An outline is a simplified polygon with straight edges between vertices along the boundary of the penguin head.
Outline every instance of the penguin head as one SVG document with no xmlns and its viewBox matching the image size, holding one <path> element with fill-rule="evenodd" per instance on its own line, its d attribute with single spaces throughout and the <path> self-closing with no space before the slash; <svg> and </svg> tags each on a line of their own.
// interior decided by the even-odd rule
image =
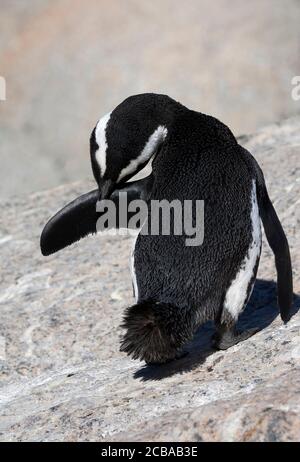
<svg viewBox="0 0 300 462">
<path fill-rule="evenodd" d="M 92 169 L 99 188 L 99 199 L 107 199 L 117 187 L 119 188 L 142 169 L 158 151 L 167 138 L 169 126 L 171 122 L 172 108 L 179 103 L 166 96 L 154 94 L 143 94 L 127 98 L 110 113 L 100 119 L 92 132 L 90 140 L 90 149 Z"/>
</svg>

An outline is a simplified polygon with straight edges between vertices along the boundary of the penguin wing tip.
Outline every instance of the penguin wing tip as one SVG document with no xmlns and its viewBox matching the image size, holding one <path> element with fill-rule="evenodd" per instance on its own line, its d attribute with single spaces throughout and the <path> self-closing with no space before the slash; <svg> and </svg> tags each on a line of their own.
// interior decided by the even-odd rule
<svg viewBox="0 0 300 462">
<path fill-rule="evenodd" d="M 280 316 L 285 326 L 288 322 L 289 322 L 293 315 L 292 309 L 291 308 L 286 312 L 282 312 L 281 311 Z"/>
<path fill-rule="evenodd" d="M 40 248 L 41 254 L 45 257 L 50 255 L 55 252 L 50 248 L 49 247 L 42 237 L 41 236 L 40 244 Z"/>
<path fill-rule="evenodd" d="M 51 228 L 47 222 L 41 234 L 40 239 L 40 246 L 41 254 L 46 257 L 54 253 L 58 250 L 54 244 L 53 246 L 53 237 L 51 234 Z"/>
<path fill-rule="evenodd" d="M 42 256 L 46 257 L 49 256 L 54 253 L 54 252 L 44 247 L 40 246 L 40 248 Z"/>
</svg>

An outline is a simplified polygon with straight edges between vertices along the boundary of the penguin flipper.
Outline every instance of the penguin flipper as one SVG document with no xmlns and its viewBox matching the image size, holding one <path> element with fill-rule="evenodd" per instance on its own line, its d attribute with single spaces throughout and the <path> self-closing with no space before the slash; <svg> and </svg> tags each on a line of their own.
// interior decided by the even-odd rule
<svg viewBox="0 0 300 462">
<path fill-rule="evenodd" d="M 97 232 L 96 225 L 101 213 L 96 211 L 96 205 L 99 198 L 99 190 L 97 189 L 80 196 L 71 202 L 54 215 L 46 224 L 41 234 L 40 243 L 41 252 L 45 256 L 50 255 L 68 246 L 90 234 L 94 234 Z M 115 203 L 118 214 L 119 196 L 120 192 L 127 192 L 127 198 L 128 202 L 143 197 L 147 192 L 151 184 L 150 180 L 151 174 L 149 177 L 129 183 L 125 183 L 123 188 L 115 190 L 109 198 Z"/>
<path fill-rule="evenodd" d="M 268 194 L 263 173 L 256 160 L 246 149 L 242 148 L 243 153 L 250 170 L 253 172 L 256 179 L 258 198 L 258 202 L 260 217 L 263 224 L 267 240 L 274 254 L 277 273 L 277 289 L 278 303 L 281 317 L 284 323 L 288 322 L 292 315 L 293 293 L 293 286 L 292 267 L 289 246 L 287 238 L 271 201 Z"/>
<path fill-rule="evenodd" d="M 40 240 L 40 245 L 41 251 L 44 256 L 50 255 L 70 245 L 91 233 L 96 233 L 96 224 L 97 218 L 96 209 L 96 205 L 99 195 L 98 189 L 97 189 L 80 196 L 71 202 L 58 212 L 47 222 L 42 232 Z"/>
<path fill-rule="evenodd" d="M 260 194 L 259 207 L 261 219 L 265 230 L 266 237 L 275 257 L 275 262 L 277 273 L 277 282 L 278 302 L 281 317 L 284 323 L 287 323 L 291 317 L 291 310 L 293 302 L 293 286 L 292 267 L 289 247 L 287 239 L 281 224 L 268 194 L 265 184 L 263 183 Z"/>
</svg>

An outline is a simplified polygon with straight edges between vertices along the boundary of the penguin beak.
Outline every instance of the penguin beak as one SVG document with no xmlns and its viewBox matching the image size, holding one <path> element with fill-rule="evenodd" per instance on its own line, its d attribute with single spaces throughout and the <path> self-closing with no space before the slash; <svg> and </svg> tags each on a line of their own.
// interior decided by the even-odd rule
<svg viewBox="0 0 300 462">
<path fill-rule="evenodd" d="M 108 198 L 110 196 L 114 189 L 114 184 L 109 178 L 107 181 L 106 179 L 99 189 L 99 200 L 103 200 Z"/>
</svg>

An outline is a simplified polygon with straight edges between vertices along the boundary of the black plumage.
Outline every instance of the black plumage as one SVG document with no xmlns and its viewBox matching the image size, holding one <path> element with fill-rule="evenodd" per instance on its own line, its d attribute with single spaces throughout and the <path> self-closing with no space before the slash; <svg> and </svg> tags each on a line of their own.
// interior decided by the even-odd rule
<svg viewBox="0 0 300 462">
<path fill-rule="evenodd" d="M 105 155 L 106 169 L 102 173 L 96 155 L 98 148 L 95 129 L 91 137 L 91 157 L 93 170 L 101 198 L 109 196 L 116 202 L 120 190 L 126 187 L 131 194 L 130 200 L 140 197 L 147 201 L 149 213 L 145 226 L 151 227 L 151 205 L 153 201 L 178 201 L 183 205 L 185 200 L 204 200 L 204 239 L 202 245 L 188 247 L 185 240 L 191 236 L 186 232 L 177 236 L 173 231 L 174 215 L 171 220 L 171 235 L 139 234 L 134 251 L 134 268 L 137 291 L 137 303 L 126 310 L 123 325 L 125 331 L 120 349 L 137 358 L 150 362 L 164 362 L 175 357 L 187 341 L 191 339 L 197 327 L 208 320 L 214 320 L 217 327 L 215 345 L 219 348 L 226 348 L 252 335 L 253 331 L 239 333 L 235 326 L 238 315 L 246 304 L 255 281 L 260 255 L 260 242 L 254 242 L 260 232 L 260 217 L 263 222 L 268 240 L 275 255 L 278 278 L 278 298 L 282 318 L 286 323 L 290 316 L 292 300 L 292 273 L 288 243 L 276 213 L 268 196 L 262 172 L 252 155 L 239 145 L 228 127 L 215 118 L 189 109 L 164 95 L 142 94 L 128 98 L 111 113 L 104 131 L 107 147 Z M 46 226 L 42 236 L 42 250 L 47 254 L 62 248 L 95 230 L 96 213 L 92 210 L 97 195 L 93 191 L 82 200 L 78 199 L 56 215 Z M 148 159 L 143 156 L 141 163 L 136 162 L 157 129 L 163 130 L 163 136 L 153 144 L 153 152 L 148 149 L 153 159 L 152 176 L 135 186 L 125 182 L 144 166 Z M 236 287 L 238 302 L 235 311 L 229 308 L 227 296 L 232 286 Z M 244 270 L 246 281 L 236 282 L 237 275 Z M 260 213 L 255 223 L 255 200 Z M 251 260 L 251 250 L 256 245 L 255 258 Z M 195 227 L 195 216 L 192 212 L 192 222 Z M 80 219 L 75 227 L 76 213 Z M 128 170 L 129 165 L 134 165 L 135 169 Z M 120 172 L 126 172 L 120 179 Z"/>
</svg>

